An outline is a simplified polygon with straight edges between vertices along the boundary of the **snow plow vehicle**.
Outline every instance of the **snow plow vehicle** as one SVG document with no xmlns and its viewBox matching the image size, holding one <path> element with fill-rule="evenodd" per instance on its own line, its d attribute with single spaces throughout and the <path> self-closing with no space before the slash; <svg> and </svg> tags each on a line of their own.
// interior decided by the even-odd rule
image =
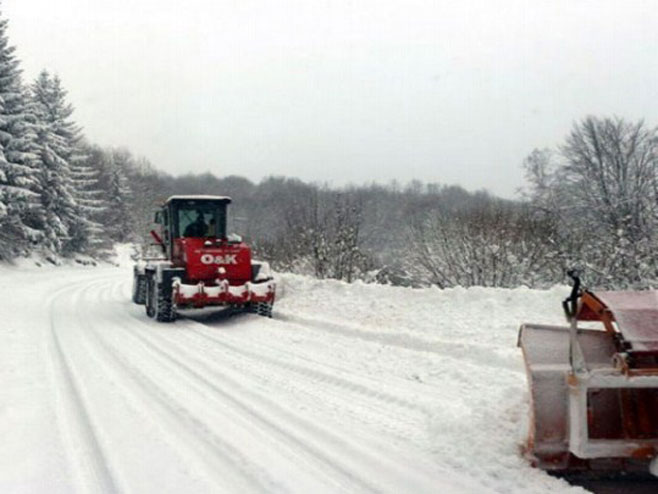
<svg viewBox="0 0 658 494">
<path fill-rule="evenodd" d="M 152 230 L 151 235 L 163 253 L 160 257 L 146 257 L 137 262 L 134 268 L 132 300 L 135 304 L 145 305 L 147 316 L 162 322 L 169 322 L 175 319 L 179 309 L 196 309 L 215 306 L 237 309 L 271 317 L 276 287 L 267 263 L 252 261 L 250 248 L 236 235 L 227 235 L 227 207 L 232 202 L 228 196 L 170 196 L 155 214 L 155 222 L 159 227 L 159 232 Z"/>
<path fill-rule="evenodd" d="M 595 293 L 583 288 L 577 272 L 570 271 L 573 284 L 571 295 L 562 304 L 570 326 L 562 327 L 527 324 L 521 326 L 518 343 L 524 355 L 530 390 L 530 427 L 525 454 L 534 466 L 566 474 L 587 470 L 609 472 L 658 473 L 658 291 L 604 291 Z M 584 327 L 579 327 L 578 322 L 585 322 Z"/>
</svg>

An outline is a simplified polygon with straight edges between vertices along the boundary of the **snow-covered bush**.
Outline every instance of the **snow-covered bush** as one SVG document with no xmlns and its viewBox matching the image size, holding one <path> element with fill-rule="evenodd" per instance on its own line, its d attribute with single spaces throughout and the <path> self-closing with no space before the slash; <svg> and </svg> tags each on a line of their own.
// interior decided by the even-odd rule
<svg viewBox="0 0 658 494">
<path fill-rule="evenodd" d="M 556 226 L 550 238 L 564 264 L 583 266 L 587 282 L 594 286 L 617 288 L 655 286 L 658 282 L 658 259 L 655 254 L 658 246 L 658 130 L 646 128 L 642 121 L 633 123 L 617 118 L 604 118 L 588 117 L 576 125 L 558 150 L 534 151 L 524 162 L 530 186 L 527 195 L 537 215 L 553 222 Z"/>
<path fill-rule="evenodd" d="M 535 219 L 526 207 L 490 202 L 477 209 L 465 212 L 449 213 L 439 210 L 423 212 L 417 215 L 410 224 L 410 237 L 409 254 L 406 258 L 405 268 L 416 278 L 443 288 L 458 286 L 485 286 L 496 287 L 539 286 L 550 284 L 556 273 L 560 272 L 561 266 L 550 244 L 546 240 L 552 230 L 552 225 L 548 222 Z"/>
</svg>

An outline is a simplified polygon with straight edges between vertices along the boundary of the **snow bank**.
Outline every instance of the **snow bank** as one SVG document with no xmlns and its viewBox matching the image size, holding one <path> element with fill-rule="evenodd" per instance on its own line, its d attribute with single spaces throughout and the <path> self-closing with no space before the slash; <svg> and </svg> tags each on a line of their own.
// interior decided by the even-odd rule
<svg viewBox="0 0 658 494">
<path fill-rule="evenodd" d="M 30 270 L 34 268 L 69 267 L 70 268 L 85 267 L 103 267 L 112 266 L 126 268 L 131 268 L 135 261 L 139 256 L 139 248 L 136 244 L 130 243 L 125 243 L 121 244 L 115 244 L 109 252 L 103 254 L 102 258 L 96 258 L 88 255 L 78 254 L 70 258 L 57 256 L 50 253 L 33 253 L 29 256 L 16 258 L 9 262 L 0 262 L 0 269 L 13 269 Z"/>
<path fill-rule="evenodd" d="M 353 352 L 343 352 L 342 359 L 363 358 L 359 366 L 373 376 L 379 376 L 383 386 L 404 379 L 409 390 L 417 390 L 419 403 L 427 404 L 429 413 L 425 427 L 416 440 L 418 446 L 429 451 L 435 462 L 478 482 L 483 486 L 501 493 L 558 492 L 584 492 L 529 466 L 520 452 L 527 433 L 528 393 L 521 352 L 515 345 L 520 323 L 565 324 L 560 303 L 569 293 L 569 287 L 557 286 L 549 290 L 473 288 L 457 288 L 442 290 L 435 288 L 416 289 L 358 283 L 350 284 L 332 280 L 322 281 L 297 275 L 283 274 L 279 276 L 280 296 L 274 316 L 334 335 L 334 346 L 341 339 L 352 342 Z M 356 341 L 367 343 L 357 347 Z"/>
</svg>

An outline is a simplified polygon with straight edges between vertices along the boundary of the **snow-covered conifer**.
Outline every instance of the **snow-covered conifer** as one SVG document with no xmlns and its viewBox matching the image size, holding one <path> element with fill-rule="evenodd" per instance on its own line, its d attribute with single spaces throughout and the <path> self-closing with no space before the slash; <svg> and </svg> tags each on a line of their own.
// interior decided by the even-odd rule
<svg viewBox="0 0 658 494">
<path fill-rule="evenodd" d="M 107 240 L 102 224 L 102 219 L 108 208 L 108 204 L 104 197 L 104 192 L 100 185 L 100 169 L 95 166 L 88 145 L 79 139 L 69 160 L 69 164 L 74 196 L 80 212 L 84 220 L 83 227 L 72 232 L 71 247 L 77 246 L 77 251 L 88 250 L 95 250 L 104 246 Z"/>
<path fill-rule="evenodd" d="M 99 222 L 100 217 L 107 207 L 107 203 L 103 199 L 99 184 L 100 171 L 90 164 L 80 128 L 72 119 L 73 107 L 67 100 L 67 92 L 63 87 L 58 75 L 52 77 L 51 88 L 52 128 L 54 133 L 60 138 L 61 146 L 59 154 L 67 162 L 72 193 L 77 209 L 77 218 L 69 224 L 69 236 L 68 241 L 64 246 L 64 250 L 70 252 L 78 252 L 99 246 L 103 241 L 103 229 Z"/>
<path fill-rule="evenodd" d="M 47 246 L 58 252 L 75 249 L 66 249 L 72 238 L 72 234 L 76 228 L 84 230 L 84 222 L 74 197 L 71 173 L 68 161 L 73 154 L 72 141 L 75 137 L 75 128 L 68 118 L 72 110 L 64 101 L 61 87 L 46 71 L 42 71 L 31 87 L 32 103 L 32 110 L 36 118 L 35 125 L 36 140 L 34 148 L 37 156 L 38 170 L 36 187 L 42 207 L 41 227 L 45 237 Z"/>
<path fill-rule="evenodd" d="M 106 182 L 106 198 L 108 206 L 107 210 L 104 216 L 105 219 L 104 224 L 107 232 L 110 239 L 119 242 L 125 242 L 134 237 L 133 217 L 130 205 L 131 203 L 131 193 L 126 174 L 126 170 L 129 160 L 129 155 L 121 151 L 113 150 L 105 154 L 104 173 Z"/>
<path fill-rule="evenodd" d="M 35 190 L 36 177 L 33 156 L 30 152 L 34 137 L 31 124 L 31 115 L 27 108 L 25 93 L 21 79 L 20 63 L 15 54 L 15 48 L 9 44 L 7 33 L 8 20 L 0 18 L 0 257 L 9 257 L 15 255 L 27 245 L 29 241 L 35 241 L 39 237 L 39 233 L 34 227 L 33 215 L 38 208 L 37 200 L 38 196 Z"/>
</svg>

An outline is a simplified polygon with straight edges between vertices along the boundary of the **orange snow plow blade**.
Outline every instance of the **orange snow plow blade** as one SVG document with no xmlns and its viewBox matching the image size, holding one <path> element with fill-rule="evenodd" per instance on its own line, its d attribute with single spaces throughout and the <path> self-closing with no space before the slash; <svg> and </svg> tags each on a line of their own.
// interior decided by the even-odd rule
<svg viewBox="0 0 658 494">
<path fill-rule="evenodd" d="M 579 279 L 570 298 L 565 301 L 565 310 L 571 323 L 571 327 L 562 327 L 527 324 L 521 326 L 518 343 L 524 355 L 530 390 L 530 428 L 525 454 L 534 465 L 547 470 L 567 471 L 587 469 L 613 471 L 658 471 L 658 420 L 658 291 L 628 292 L 601 292 L 596 294 L 579 288 Z M 601 328 L 577 328 L 577 321 L 599 321 Z"/>
</svg>

